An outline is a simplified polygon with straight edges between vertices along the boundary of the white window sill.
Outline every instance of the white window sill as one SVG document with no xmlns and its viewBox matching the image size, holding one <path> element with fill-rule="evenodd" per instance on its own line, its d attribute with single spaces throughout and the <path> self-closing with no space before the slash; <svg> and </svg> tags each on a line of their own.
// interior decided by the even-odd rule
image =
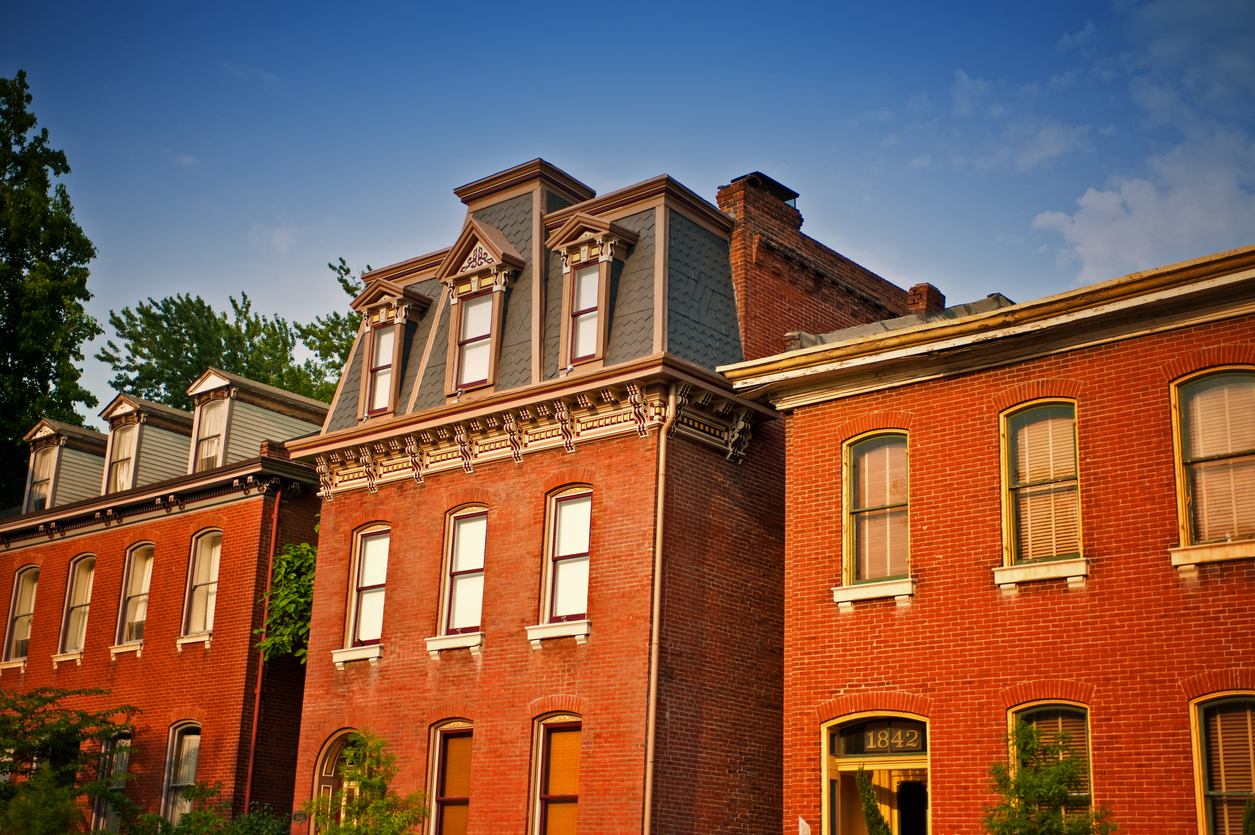
<svg viewBox="0 0 1255 835">
<path fill-rule="evenodd" d="M 484 643 L 484 632 L 475 632 L 473 633 L 462 633 L 431 637 L 426 638 L 426 648 L 433 661 L 438 661 L 440 657 L 440 652 L 453 649 L 466 648 L 470 649 L 471 654 L 477 658 L 481 656 Z"/>
<path fill-rule="evenodd" d="M 1255 558 L 1255 540 L 1246 539 L 1181 547 L 1168 549 L 1172 566 L 1178 569 L 1179 575 L 1184 578 L 1197 578 L 1197 565 L 1203 564 Z"/>
<path fill-rule="evenodd" d="M 372 667 L 377 667 L 382 656 L 382 644 L 333 650 L 332 655 L 332 660 L 338 670 L 343 670 L 346 663 L 361 660 L 369 660 Z"/>
<path fill-rule="evenodd" d="M 137 658 L 142 657 L 142 651 L 143 643 L 141 641 L 131 643 L 116 645 L 110 647 L 111 660 L 115 660 L 119 654 L 130 653 L 134 653 Z"/>
<path fill-rule="evenodd" d="M 995 585 L 999 586 L 1006 595 L 1017 594 L 1018 584 L 1063 578 L 1067 579 L 1068 588 L 1083 588 L 1088 574 L 1088 561 L 1086 557 L 1073 559 L 1053 560 L 1008 566 L 1000 566 L 992 569 Z"/>
<path fill-rule="evenodd" d="M 0 662 L 0 671 L 12 669 L 18 669 L 24 673 L 26 667 L 27 659 L 21 659 L 3 662 Z"/>
<path fill-rule="evenodd" d="M 68 663 L 72 661 L 77 665 L 81 667 L 82 650 L 58 654 L 54 654 L 51 659 L 54 670 L 57 669 L 60 663 Z"/>
<path fill-rule="evenodd" d="M 212 633 L 208 632 L 193 635 L 181 636 L 176 639 L 177 652 L 181 654 L 185 645 L 200 643 L 204 645 L 204 649 L 210 649 Z"/>
<path fill-rule="evenodd" d="M 583 644 L 587 642 L 591 631 L 591 622 L 587 619 L 579 621 L 559 622 L 530 626 L 526 627 L 527 636 L 533 650 L 537 650 L 541 648 L 543 640 L 564 637 L 574 637 L 577 644 Z"/>
<path fill-rule="evenodd" d="M 894 598 L 899 606 L 910 604 L 914 591 L 913 578 L 908 578 L 856 584 L 845 586 L 837 586 L 832 589 L 834 602 L 836 602 L 840 611 L 845 612 L 853 611 L 855 601 Z"/>
</svg>

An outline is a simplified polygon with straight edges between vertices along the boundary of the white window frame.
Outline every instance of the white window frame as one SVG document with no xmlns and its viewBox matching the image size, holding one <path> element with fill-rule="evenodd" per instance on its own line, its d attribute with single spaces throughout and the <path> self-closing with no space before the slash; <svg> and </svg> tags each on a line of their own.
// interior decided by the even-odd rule
<svg viewBox="0 0 1255 835">
<path fill-rule="evenodd" d="M 193 430 L 188 473 L 196 473 L 224 465 L 234 408 L 234 397 L 208 397 L 197 405 Z M 217 459 L 213 467 L 200 468 L 200 444 L 210 438 L 202 436 L 202 424 L 205 410 L 221 402 L 224 412 L 221 431 L 217 436 L 219 443 Z"/>
<path fill-rule="evenodd" d="M 189 803 L 186 808 L 181 808 L 187 801 L 180 796 L 182 790 L 196 782 L 196 773 L 199 769 L 199 755 L 203 738 L 203 728 L 199 722 L 187 721 L 171 726 L 168 740 L 162 810 L 162 816 L 176 826 L 180 817 L 192 808 Z M 178 766 L 176 760 L 181 748 L 180 744 L 184 737 L 188 736 L 193 729 L 197 738 L 197 761 L 189 782 L 175 783 Z"/>
<path fill-rule="evenodd" d="M 403 332 L 394 320 L 389 320 L 382 324 L 371 328 L 368 342 L 369 352 L 364 358 L 364 372 L 367 376 L 366 395 L 367 399 L 365 413 L 369 416 L 379 416 L 395 410 L 395 394 L 397 390 L 397 380 L 399 345 Z M 385 332 L 390 333 L 392 340 L 392 349 L 387 357 L 387 363 L 382 365 L 374 365 L 380 337 Z M 387 391 L 384 404 L 376 408 L 374 404 L 379 383 L 379 375 L 388 371 Z"/>
<path fill-rule="evenodd" d="M 12 588 L 11 601 L 4 648 L 4 662 L 9 663 L 25 662 L 29 655 L 29 643 L 33 636 L 33 625 L 39 577 L 41 570 L 39 565 L 27 564 L 15 571 Z M 15 652 L 17 637 L 17 621 L 21 618 L 27 618 L 27 640 L 26 652 L 19 655 Z M 20 598 L 27 582 L 31 582 L 34 586 L 31 590 L 30 611 L 19 613 L 18 608 Z"/>
<path fill-rule="evenodd" d="M 121 492 L 131 489 L 135 486 L 138 461 L 140 450 L 142 424 L 136 422 L 120 424 L 110 431 L 107 459 L 105 463 L 104 488 L 101 493 L 108 494 Z M 131 445 L 129 458 L 123 459 L 116 458 L 119 448 L 118 442 L 122 434 L 127 432 L 133 433 L 134 439 Z M 128 478 L 125 484 L 113 489 L 113 475 L 115 466 L 125 461 L 129 468 Z"/>
<path fill-rule="evenodd" d="M 65 609 L 63 617 L 61 635 L 59 642 L 59 653 L 64 654 L 82 653 L 85 643 L 97 557 L 94 553 L 84 553 L 70 561 L 65 599 Z M 89 559 L 92 563 L 91 573 L 87 580 L 86 602 L 79 604 L 74 603 L 75 594 L 79 589 L 79 570 Z M 82 628 L 82 637 L 78 646 L 71 648 L 69 644 L 74 616 L 77 609 L 83 609 Z"/>
<path fill-rule="evenodd" d="M 29 467 L 29 481 L 26 492 L 26 497 L 23 508 L 25 513 L 45 511 L 53 507 L 55 491 L 61 457 L 59 445 L 47 445 L 33 451 Z M 53 458 L 48 479 L 37 482 L 35 478 L 38 457 L 46 452 Z M 44 508 L 37 509 L 34 506 L 34 491 L 37 484 L 47 484 Z"/>
<path fill-rule="evenodd" d="M 483 612 L 482 608 L 487 542 L 486 532 L 489 509 L 482 505 L 473 505 L 463 507 L 449 513 L 447 517 L 443 574 L 444 585 L 440 615 L 441 635 L 454 635 L 475 633 L 482 631 Z M 483 551 L 480 555 L 480 568 L 454 573 L 454 562 L 461 521 L 482 517 L 485 521 L 485 541 Z M 454 628 L 451 623 L 454 611 L 454 595 L 458 577 L 479 575 L 481 581 L 480 598 L 480 621 L 474 625 Z"/>
<path fill-rule="evenodd" d="M 363 551 L 366 539 L 383 536 L 388 536 L 388 559 L 391 560 L 391 525 L 384 523 L 374 523 L 356 531 L 353 540 L 353 556 L 349 578 L 349 603 L 347 614 L 344 647 L 355 649 L 382 645 L 383 624 L 381 619 L 380 638 L 363 641 L 358 640 L 358 623 L 361 595 L 364 589 L 369 593 L 379 589 L 384 597 L 384 613 L 386 613 L 387 568 L 383 583 L 366 586 L 360 584 Z"/>
<path fill-rule="evenodd" d="M 145 625 L 147 621 L 147 614 L 151 588 L 152 569 L 155 565 L 155 544 L 151 542 L 140 542 L 133 545 L 128 549 L 126 559 L 126 569 L 124 573 L 119 610 L 117 634 L 117 646 L 142 646 L 144 639 L 143 633 L 138 638 L 128 639 L 128 626 L 139 621 L 128 621 L 127 614 L 130 600 L 144 597 Z M 143 591 L 136 594 L 129 593 L 136 555 L 145 550 L 152 550 L 147 575 L 148 581 Z"/>
<path fill-rule="evenodd" d="M 221 529 L 214 528 L 201 531 L 193 538 L 189 564 L 181 636 L 211 635 L 213 631 L 214 617 L 214 609 L 221 566 L 222 539 L 223 535 Z M 218 562 L 213 567 L 212 578 L 202 583 L 197 583 L 197 570 L 201 563 L 202 555 L 201 551 L 216 537 L 218 548 Z M 199 625 L 192 622 L 194 615 L 194 598 L 199 588 L 207 586 L 211 588 L 207 595 L 212 602 L 207 604 L 202 621 Z"/>
<path fill-rule="evenodd" d="M 587 485 L 572 485 L 556 491 L 549 496 L 548 503 L 545 556 L 545 594 L 542 623 L 554 624 L 588 620 L 588 594 L 591 586 L 592 550 L 592 525 L 594 514 L 592 487 Z M 589 499 L 589 550 L 585 552 L 575 552 L 565 555 L 557 555 L 559 532 L 558 526 L 560 505 L 564 502 L 585 498 Z M 583 612 L 555 616 L 554 609 L 558 592 L 558 575 L 559 563 L 580 559 L 587 559 L 588 571 L 585 587 Z"/>
</svg>

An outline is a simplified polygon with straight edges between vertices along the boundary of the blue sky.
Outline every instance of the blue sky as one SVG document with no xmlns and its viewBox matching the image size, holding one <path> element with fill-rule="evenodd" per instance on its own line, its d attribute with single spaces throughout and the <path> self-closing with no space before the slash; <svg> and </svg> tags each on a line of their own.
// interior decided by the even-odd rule
<svg viewBox="0 0 1255 835">
<path fill-rule="evenodd" d="M 932 281 L 955 303 L 1001 291 L 1018 302 L 1143 269 L 1255 242 L 1255 4 L 1220 0 L 1016 3 L 834 3 L 433 4 L 0 2 L 0 74 L 27 70 L 36 113 L 74 169 L 66 179 L 79 221 L 100 250 L 90 280 L 96 317 L 146 298 L 188 291 L 223 309 L 228 295 L 247 291 L 258 309 L 302 321 L 347 302 L 324 265 L 337 258 L 378 267 L 451 244 L 464 213 L 453 187 L 541 155 L 602 193 L 665 172 L 712 200 L 719 184 L 758 169 L 798 191 L 806 232 L 903 286 Z M 89 358 L 84 382 L 105 402 L 110 398 L 107 369 Z"/>
</svg>

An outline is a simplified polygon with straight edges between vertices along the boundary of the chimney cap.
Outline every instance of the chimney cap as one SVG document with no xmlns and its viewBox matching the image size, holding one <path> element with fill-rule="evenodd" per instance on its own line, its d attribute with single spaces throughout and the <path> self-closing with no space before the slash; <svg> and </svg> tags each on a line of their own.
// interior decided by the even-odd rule
<svg viewBox="0 0 1255 835">
<path fill-rule="evenodd" d="M 735 183 L 744 180 L 751 186 L 765 191 L 791 206 L 800 194 L 761 172 L 756 171 L 736 178 L 731 181 Z"/>
</svg>

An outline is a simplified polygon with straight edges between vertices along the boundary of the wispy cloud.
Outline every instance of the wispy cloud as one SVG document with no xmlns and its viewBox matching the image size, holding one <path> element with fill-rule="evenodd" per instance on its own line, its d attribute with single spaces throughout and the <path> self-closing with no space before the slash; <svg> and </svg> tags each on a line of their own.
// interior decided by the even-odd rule
<svg viewBox="0 0 1255 835">
<path fill-rule="evenodd" d="M 303 236 L 300 229 L 291 225 L 273 227 L 258 223 L 254 223 L 249 233 L 249 240 L 252 245 L 260 249 L 272 251 L 280 255 L 287 255 L 295 248 Z"/>
<path fill-rule="evenodd" d="M 200 160 L 196 156 L 189 154 L 179 154 L 174 157 L 174 161 L 179 165 L 186 166 L 191 166 L 199 164 Z"/>
<path fill-rule="evenodd" d="M 273 73 L 259 69 L 224 61 L 222 65 L 224 72 L 231 77 L 260 84 L 268 92 L 273 90 L 281 83 L 281 79 Z"/>
<path fill-rule="evenodd" d="M 955 84 L 950 90 L 952 94 L 953 102 L 952 110 L 955 116 L 962 117 L 967 117 L 973 114 L 990 92 L 990 83 L 981 79 L 973 79 L 964 71 L 960 69 L 955 71 Z"/>
<path fill-rule="evenodd" d="M 909 165 L 915 168 L 922 168 L 926 169 L 931 168 L 932 160 L 932 154 L 925 154 L 921 156 L 910 160 Z"/>
<path fill-rule="evenodd" d="M 1006 127 L 1003 138 L 1005 143 L 978 157 L 973 163 L 977 168 L 986 170 L 994 168 L 1013 167 L 1017 172 L 1024 173 L 1048 164 L 1057 158 L 1071 152 L 1092 150 L 1092 142 L 1089 138 L 1090 127 L 1073 125 L 1048 117 L 1044 118 L 1028 118 L 1011 123 Z"/>
<path fill-rule="evenodd" d="M 1061 51 L 1065 51 L 1076 47 L 1085 45 L 1092 41 L 1096 33 L 1096 27 L 1092 21 L 1086 21 L 1084 27 L 1079 31 L 1073 34 L 1065 33 L 1056 44 L 1056 48 Z"/>
<path fill-rule="evenodd" d="M 888 134 L 881 142 L 882 147 L 888 148 L 896 146 L 901 142 L 898 136 L 894 134 Z"/>
</svg>

